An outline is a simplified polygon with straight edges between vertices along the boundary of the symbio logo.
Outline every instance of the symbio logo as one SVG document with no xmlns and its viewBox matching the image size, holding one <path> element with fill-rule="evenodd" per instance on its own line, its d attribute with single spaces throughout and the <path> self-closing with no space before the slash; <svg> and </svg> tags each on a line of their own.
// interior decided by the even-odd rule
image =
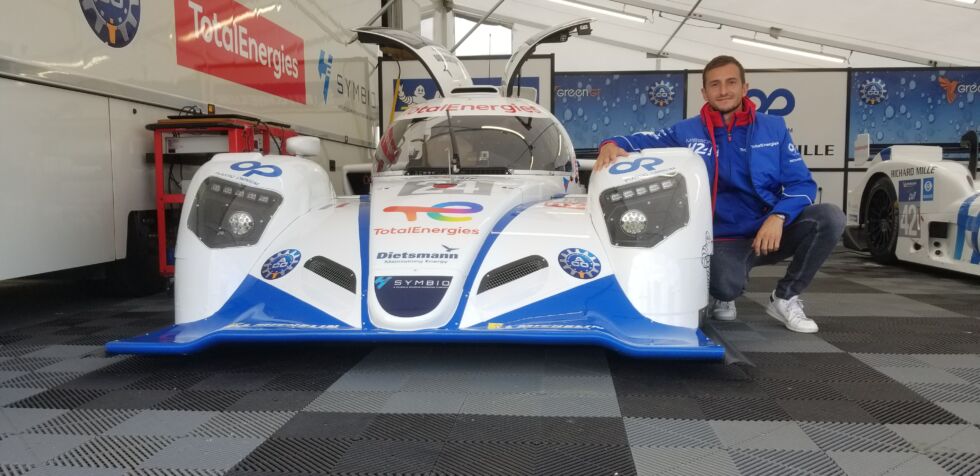
<svg viewBox="0 0 980 476">
<path fill-rule="evenodd" d="M 767 95 L 765 92 L 759 89 L 750 89 L 747 94 L 750 99 L 754 99 L 758 101 L 757 111 L 776 116 L 786 116 L 793 112 L 795 108 L 795 98 L 790 90 L 783 88 L 777 88 Z M 775 107 L 779 99 L 784 99 L 780 107 Z"/>
<path fill-rule="evenodd" d="M 329 91 L 331 72 L 333 60 L 333 56 L 328 54 L 322 49 L 320 53 L 318 65 L 318 69 L 319 77 L 324 81 L 322 90 L 323 98 L 323 102 L 327 103 Z"/>
</svg>

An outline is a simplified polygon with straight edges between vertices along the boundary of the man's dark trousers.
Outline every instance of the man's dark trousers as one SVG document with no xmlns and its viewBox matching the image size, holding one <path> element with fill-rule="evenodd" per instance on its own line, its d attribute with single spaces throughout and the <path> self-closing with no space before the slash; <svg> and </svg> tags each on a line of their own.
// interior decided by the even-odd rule
<svg viewBox="0 0 980 476">
<path fill-rule="evenodd" d="M 721 239 L 715 241 L 710 271 L 710 295 L 721 301 L 733 301 L 743 293 L 751 268 L 758 265 L 772 264 L 792 257 L 785 276 L 777 284 L 775 291 L 776 297 L 786 299 L 799 295 L 810 284 L 816 273 L 835 247 L 844 230 L 846 219 L 840 208 L 832 204 L 814 204 L 806 207 L 793 222 L 784 228 L 778 251 L 762 256 L 756 256 L 752 248 L 753 238 Z"/>
</svg>

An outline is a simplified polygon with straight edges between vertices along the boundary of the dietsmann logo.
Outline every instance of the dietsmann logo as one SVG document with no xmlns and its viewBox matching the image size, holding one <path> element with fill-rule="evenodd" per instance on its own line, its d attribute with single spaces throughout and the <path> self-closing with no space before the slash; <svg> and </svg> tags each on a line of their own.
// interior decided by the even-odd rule
<svg viewBox="0 0 980 476">
<path fill-rule="evenodd" d="M 410 206 L 390 206 L 383 209 L 384 212 L 391 212 L 404 213 L 407 221 L 416 221 L 418 213 L 424 213 L 430 218 L 437 221 L 458 222 L 463 222 L 472 220 L 471 216 L 449 216 L 452 215 L 466 215 L 478 213 L 483 210 L 483 206 L 477 203 L 460 201 L 458 202 L 447 202 L 436 204 L 430 207 Z"/>
</svg>

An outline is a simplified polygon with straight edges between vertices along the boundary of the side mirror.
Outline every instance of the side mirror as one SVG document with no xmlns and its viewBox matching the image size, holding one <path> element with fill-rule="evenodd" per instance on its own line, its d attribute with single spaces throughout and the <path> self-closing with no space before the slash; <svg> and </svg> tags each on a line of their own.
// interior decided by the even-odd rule
<svg viewBox="0 0 980 476">
<path fill-rule="evenodd" d="M 304 157 L 314 157 L 320 154 L 320 138 L 309 136 L 295 136 L 287 139 L 286 142 L 286 149 L 287 153 L 297 156 Z"/>
</svg>

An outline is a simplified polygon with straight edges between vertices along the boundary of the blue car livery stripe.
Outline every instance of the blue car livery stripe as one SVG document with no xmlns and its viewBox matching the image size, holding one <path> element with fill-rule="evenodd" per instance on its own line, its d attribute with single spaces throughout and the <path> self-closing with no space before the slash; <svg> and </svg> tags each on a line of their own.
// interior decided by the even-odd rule
<svg viewBox="0 0 980 476">
<path fill-rule="evenodd" d="M 403 332 L 374 329 L 366 332 L 350 326 L 317 308 L 257 278 L 249 276 L 224 306 L 211 317 L 190 323 L 178 324 L 139 336 L 107 343 L 106 350 L 111 353 L 156 354 L 178 354 L 196 352 L 220 342 L 352 342 L 521 343 L 525 344 L 600 345 L 634 357 L 721 360 L 724 356 L 724 348 L 714 343 L 699 330 L 668 326 L 637 317 L 627 307 L 621 290 L 612 276 L 596 280 L 499 318 L 502 324 L 524 326 L 518 332 L 503 326 L 500 330 L 459 330 L 437 329 Z M 539 311 L 563 309 L 574 315 L 561 327 Z M 591 306 L 600 301 L 609 310 L 577 309 L 587 303 Z M 594 327 L 580 328 L 584 320 L 593 323 Z M 537 315 L 522 317 L 518 314 Z"/>
<path fill-rule="evenodd" d="M 474 261 L 467 276 L 459 303 L 453 316 L 445 328 L 452 329 L 459 329 L 460 322 L 468 301 L 469 294 L 473 287 L 477 273 L 482 265 L 482 263 L 499 234 L 510 224 L 512 220 L 534 203 L 526 203 L 515 207 L 505 214 L 493 227 L 490 234 L 485 240 Z"/>
<path fill-rule="evenodd" d="M 373 329 L 368 313 L 367 303 L 368 299 L 369 261 L 370 217 L 370 201 L 368 195 L 362 195 L 359 204 L 358 218 L 360 255 L 361 261 L 361 319 L 362 329 Z"/>
<path fill-rule="evenodd" d="M 980 233 L 980 217 L 974 217 L 969 214 L 970 209 L 975 200 L 980 196 L 980 192 L 965 199 L 960 206 L 957 218 L 957 227 L 956 242 L 954 252 L 954 259 L 958 260 L 962 259 L 963 251 L 967 232 L 973 232 L 973 243 L 974 249 L 970 262 L 975 264 L 980 263 L 980 251 L 978 251 L 978 233 Z"/>
</svg>

